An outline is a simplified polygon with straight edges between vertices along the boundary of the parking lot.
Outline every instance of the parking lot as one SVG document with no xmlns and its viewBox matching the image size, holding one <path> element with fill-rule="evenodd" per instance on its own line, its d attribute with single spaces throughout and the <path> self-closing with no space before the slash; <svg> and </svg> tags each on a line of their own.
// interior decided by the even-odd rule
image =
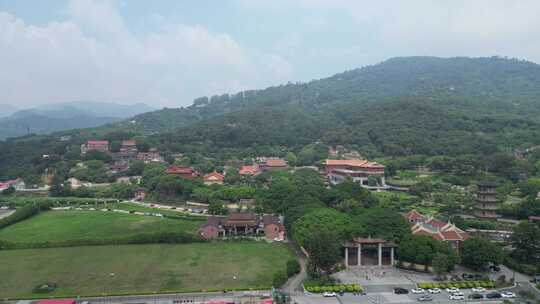
<svg viewBox="0 0 540 304">
<path fill-rule="evenodd" d="M 410 293 L 406 295 L 398 295 L 391 292 L 376 292 L 372 293 L 368 293 L 365 295 L 358 295 L 346 294 L 332 298 L 325 298 L 321 295 L 301 295 L 294 297 L 294 302 L 301 304 L 315 303 L 320 304 L 356 304 L 361 303 L 384 304 L 415 303 L 424 303 L 417 300 L 421 295 L 412 294 Z M 465 296 L 465 300 L 449 300 L 449 295 L 445 290 L 438 294 L 431 295 L 434 301 L 426 302 L 425 303 L 442 303 L 446 304 L 469 303 L 502 303 L 503 299 L 497 299 L 469 300 L 467 296 L 473 293 L 469 290 L 462 290 Z M 492 291 L 487 291 L 484 295 Z"/>
</svg>

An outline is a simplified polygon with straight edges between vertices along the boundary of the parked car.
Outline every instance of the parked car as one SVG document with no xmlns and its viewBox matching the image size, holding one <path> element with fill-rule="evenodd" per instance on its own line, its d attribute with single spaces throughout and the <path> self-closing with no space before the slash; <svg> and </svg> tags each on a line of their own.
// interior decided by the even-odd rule
<svg viewBox="0 0 540 304">
<path fill-rule="evenodd" d="M 451 293 L 461 292 L 460 291 L 458 288 L 453 287 L 451 288 L 446 288 L 446 292 Z"/>
<path fill-rule="evenodd" d="M 324 292 L 323 295 L 323 297 L 335 297 L 337 296 L 335 292 Z"/>
<path fill-rule="evenodd" d="M 451 294 L 449 296 L 450 301 L 451 300 L 464 300 L 464 296 L 463 295 Z"/>
<path fill-rule="evenodd" d="M 417 299 L 420 303 L 421 302 L 433 301 L 433 298 L 431 296 L 427 295 L 424 295 L 420 297 Z"/>
<path fill-rule="evenodd" d="M 501 294 L 502 298 L 516 298 L 516 294 L 512 292 L 508 291 L 503 292 Z"/>
<path fill-rule="evenodd" d="M 484 295 L 482 294 L 476 293 L 472 293 L 474 294 L 471 294 L 467 297 L 470 299 L 484 299 Z"/>
<path fill-rule="evenodd" d="M 502 269 L 498 266 L 496 265 L 492 265 L 488 268 L 491 268 L 489 269 L 495 272 L 498 272 Z"/>
<path fill-rule="evenodd" d="M 395 287 L 397 288 L 394 288 L 394 293 L 397 294 L 407 294 L 410 292 L 407 289 L 399 287 Z"/>
<path fill-rule="evenodd" d="M 487 290 L 483 287 L 476 287 L 472 288 L 472 291 L 477 293 L 480 292 L 484 292 Z"/>
<path fill-rule="evenodd" d="M 431 288 L 433 289 L 428 289 L 428 293 L 433 294 L 437 294 L 441 293 L 441 289 L 437 288 Z"/>
<path fill-rule="evenodd" d="M 502 298 L 502 297 L 501 293 L 497 292 L 493 292 L 488 294 L 487 293 L 486 298 L 491 299 L 495 299 Z"/>
<path fill-rule="evenodd" d="M 421 288 L 413 288 L 415 289 L 411 289 L 411 292 L 414 294 L 421 294 L 425 293 L 425 290 Z"/>
<path fill-rule="evenodd" d="M 465 273 L 463 273 L 462 276 L 462 278 L 466 280 L 470 280 L 474 279 L 474 275 Z"/>
</svg>

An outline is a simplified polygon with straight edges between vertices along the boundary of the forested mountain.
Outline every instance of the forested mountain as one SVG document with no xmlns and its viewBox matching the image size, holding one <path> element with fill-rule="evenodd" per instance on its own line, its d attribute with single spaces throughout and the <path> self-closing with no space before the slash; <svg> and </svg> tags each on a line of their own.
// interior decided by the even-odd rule
<svg viewBox="0 0 540 304">
<path fill-rule="evenodd" d="M 540 66 L 530 62 L 496 57 L 486 58 L 464 58 L 405 57 L 390 59 L 379 64 L 349 71 L 327 78 L 306 83 L 288 84 L 269 88 L 195 99 L 193 105 L 186 108 L 176 109 L 166 109 L 136 116 L 138 130 L 149 132 L 160 132 L 172 130 L 206 118 L 252 108 L 294 106 L 308 109 L 346 103 L 355 105 L 407 97 L 431 98 L 438 103 L 455 103 L 448 106 L 466 110 L 475 110 L 470 115 L 512 115 L 517 118 L 539 119 L 540 107 L 538 100 L 540 93 Z"/>
<path fill-rule="evenodd" d="M 162 143 L 174 150 L 180 147 L 205 151 L 222 148 L 244 148 L 256 144 L 290 146 L 305 144 L 319 140 L 329 144 L 355 145 L 363 152 L 373 156 L 396 156 L 418 154 L 428 155 L 449 154 L 490 153 L 522 145 L 537 144 L 540 140 L 540 66 L 529 62 L 500 58 L 458 58 L 409 57 L 391 59 L 380 64 L 350 71 L 305 84 L 291 84 L 255 91 L 196 99 L 193 106 L 178 110 L 166 110 L 141 115 L 136 120 L 142 123 L 149 117 L 158 122 L 161 115 L 178 116 L 170 121 L 169 129 L 183 125 L 180 130 L 160 136 Z"/>
<path fill-rule="evenodd" d="M 245 91 L 236 94 L 197 98 L 191 106 L 178 109 L 167 109 L 141 114 L 122 122 L 87 130 L 66 131 L 61 134 L 75 135 L 72 142 L 58 143 L 58 137 L 27 137 L 0 143 L 0 151 L 8 156 L 0 158 L 0 170 L 11 168 L 9 154 L 16 154 L 11 162 L 25 163 L 20 152 L 32 148 L 32 152 L 28 151 L 35 161 L 37 151 L 55 150 L 60 155 L 89 138 L 115 138 L 123 136 L 149 135 L 146 140 L 164 152 L 197 153 L 201 155 L 218 155 L 222 158 L 256 154 L 267 154 L 275 148 L 294 149 L 315 142 L 322 142 L 329 145 L 346 145 L 355 148 L 368 157 L 422 155 L 475 155 L 480 158 L 495 152 L 510 153 L 513 148 L 540 144 L 540 66 L 530 62 L 495 57 L 487 58 L 458 58 L 407 57 L 390 59 L 379 64 L 349 71 L 327 78 L 306 83 L 287 84 L 261 90 Z M 10 175 L 16 175 L 19 170 L 12 170 Z"/>
</svg>

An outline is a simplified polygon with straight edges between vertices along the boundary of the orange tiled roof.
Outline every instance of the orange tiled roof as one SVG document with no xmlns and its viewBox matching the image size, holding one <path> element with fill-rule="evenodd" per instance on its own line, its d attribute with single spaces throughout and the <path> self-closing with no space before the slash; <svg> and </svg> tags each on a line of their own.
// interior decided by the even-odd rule
<svg viewBox="0 0 540 304">
<path fill-rule="evenodd" d="M 269 167 L 285 167 L 287 166 L 287 162 L 285 160 L 278 158 L 269 158 L 271 159 L 267 159 L 265 164 Z"/>
<path fill-rule="evenodd" d="M 259 172 L 259 168 L 256 166 L 244 166 L 239 170 L 239 174 L 242 175 L 254 175 L 258 173 Z"/>
<path fill-rule="evenodd" d="M 357 159 L 341 160 L 337 160 L 327 159 L 325 163 L 326 165 L 341 166 L 361 167 L 370 168 L 384 168 L 384 166 L 378 163 L 374 162 L 370 162 L 366 160 Z"/>
<path fill-rule="evenodd" d="M 409 211 L 406 216 L 409 221 L 425 220 L 425 217 L 417 211 L 415 210 L 417 209 L 412 209 L 414 210 Z"/>
<path fill-rule="evenodd" d="M 225 176 L 215 171 L 214 172 L 204 175 L 204 181 L 216 180 L 223 181 Z"/>
</svg>

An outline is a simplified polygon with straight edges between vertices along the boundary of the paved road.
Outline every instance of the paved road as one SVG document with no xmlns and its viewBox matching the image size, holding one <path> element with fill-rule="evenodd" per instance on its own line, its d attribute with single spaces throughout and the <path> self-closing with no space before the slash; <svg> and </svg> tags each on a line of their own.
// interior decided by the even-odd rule
<svg viewBox="0 0 540 304">
<path fill-rule="evenodd" d="M 208 301 L 226 301 L 243 302 L 242 300 L 258 299 L 270 297 L 272 291 L 266 290 L 259 290 L 261 291 L 237 292 L 229 292 L 225 293 L 221 292 L 193 293 L 162 294 L 146 295 L 115 296 L 99 297 L 83 297 L 78 300 L 81 301 L 88 301 L 91 303 L 159 303 L 174 301 L 174 300 L 186 303 L 191 303 L 189 302 L 198 303 Z"/>
<path fill-rule="evenodd" d="M 289 294 L 294 294 L 297 292 L 303 291 L 302 283 L 307 277 L 307 258 L 304 254 L 300 249 L 297 243 L 291 240 L 289 243 L 290 246 L 295 253 L 300 264 L 301 268 L 300 273 L 288 280 L 282 289 Z"/>
</svg>

